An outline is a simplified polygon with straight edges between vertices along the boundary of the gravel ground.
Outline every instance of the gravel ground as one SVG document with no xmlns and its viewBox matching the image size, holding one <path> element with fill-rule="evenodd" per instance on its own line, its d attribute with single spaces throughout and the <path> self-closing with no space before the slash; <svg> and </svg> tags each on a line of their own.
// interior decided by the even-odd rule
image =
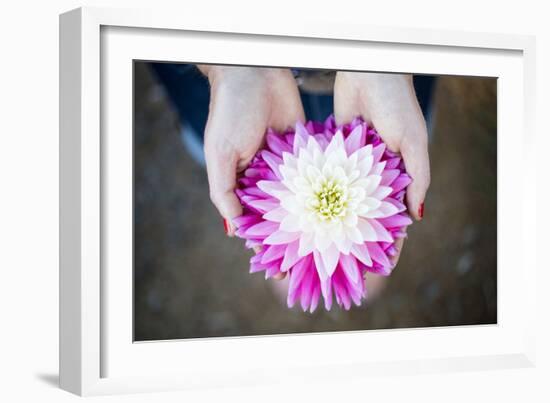
<svg viewBox="0 0 550 403">
<path fill-rule="evenodd" d="M 192 160 L 180 140 L 178 119 L 147 66 L 137 62 L 135 72 L 135 340 L 151 340 L 308 332 L 483 324 L 496 323 L 497 244 L 496 169 L 496 79 L 441 77 L 437 83 L 434 102 L 434 123 L 430 147 L 432 182 L 425 204 L 425 220 L 412 226 L 400 260 L 380 297 L 348 312 L 333 308 L 330 313 L 320 309 L 313 314 L 305 313 L 296 307 L 290 311 L 271 281 L 265 281 L 262 274 L 248 274 L 249 251 L 244 250 L 243 240 L 225 238 L 221 219 L 209 200 L 206 171 Z"/>
</svg>

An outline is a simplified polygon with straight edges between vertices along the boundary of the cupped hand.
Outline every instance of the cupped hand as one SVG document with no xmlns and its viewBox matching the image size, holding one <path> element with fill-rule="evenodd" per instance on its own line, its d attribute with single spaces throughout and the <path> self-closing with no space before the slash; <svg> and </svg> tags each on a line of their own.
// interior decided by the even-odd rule
<svg viewBox="0 0 550 403">
<path fill-rule="evenodd" d="M 297 121 L 304 121 L 304 113 L 295 79 L 289 69 L 237 67 L 229 66 L 204 66 L 197 66 L 208 77 L 211 88 L 211 96 L 208 119 L 206 127 L 204 148 L 211 199 L 225 221 L 226 231 L 229 236 L 233 236 L 236 229 L 231 220 L 242 214 L 242 207 L 235 193 L 237 173 L 245 169 L 263 143 L 267 127 L 281 131 L 294 126 Z"/>
<path fill-rule="evenodd" d="M 428 150 L 428 141 L 426 124 L 416 97 L 411 75 L 371 73 L 337 72 L 334 88 L 334 107 L 335 117 L 338 124 L 347 123 L 357 116 L 361 116 L 366 121 L 373 125 L 390 150 L 401 154 L 407 171 L 413 181 L 406 190 L 406 203 L 410 214 L 417 220 L 422 219 L 426 192 L 430 182 L 430 172 Z M 404 239 L 400 239 L 395 243 L 399 253 L 393 258 L 393 264 L 397 263 Z"/>
</svg>

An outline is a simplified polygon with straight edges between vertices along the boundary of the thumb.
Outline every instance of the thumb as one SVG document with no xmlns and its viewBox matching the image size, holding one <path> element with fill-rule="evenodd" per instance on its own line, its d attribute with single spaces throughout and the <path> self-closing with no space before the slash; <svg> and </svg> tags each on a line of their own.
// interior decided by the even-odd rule
<svg viewBox="0 0 550 403">
<path fill-rule="evenodd" d="M 216 113 L 210 113 L 205 130 L 205 141 L 204 148 L 208 180 L 211 200 L 218 210 L 224 221 L 224 227 L 225 231 L 228 236 L 234 236 L 236 227 L 231 220 L 242 214 L 242 207 L 235 193 L 238 156 L 231 146 L 224 140 L 227 129 L 226 130 L 218 118 Z"/>
<path fill-rule="evenodd" d="M 424 133 L 420 133 L 416 135 L 405 136 L 401 145 L 400 149 L 405 165 L 407 173 L 411 176 L 412 180 L 406 191 L 406 199 L 408 208 L 411 215 L 417 220 L 422 219 L 424 212 L 424 201 L 430 182 L 430 175 L 429 158 L 427 140 L 427 135 L 424 128 Z"/>
<path fill-rule="evenodd" d="M 206 162 L 209 186 L 210 190 L 210 198 L 224 220 L 224 224 L 225 230 L 228 236 L 234 236 L 236 228 L 231 219 L 242 215 L 242 207 L 239 200 L 234 192 L 236 185 L 236 180 L 237 158 L 230 155 L 226 155 L 226 153 L 213 151 L 209 152 L 205 150 Z"/>
</svg>

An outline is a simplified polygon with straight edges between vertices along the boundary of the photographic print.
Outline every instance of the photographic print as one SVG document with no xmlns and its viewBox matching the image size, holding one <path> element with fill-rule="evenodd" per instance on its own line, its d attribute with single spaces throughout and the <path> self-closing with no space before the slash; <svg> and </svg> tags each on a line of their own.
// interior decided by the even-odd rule
<svg viewBox="0 0 550 403">
<path fill-rule="evenodd" d="M 317 69 L 203 65 L 149 61 L 133 61 L 133 133 L 134 341 L 240 336 L 495 324 L 497 320 L 497 78 L 324 70 Z"/>
</svg>

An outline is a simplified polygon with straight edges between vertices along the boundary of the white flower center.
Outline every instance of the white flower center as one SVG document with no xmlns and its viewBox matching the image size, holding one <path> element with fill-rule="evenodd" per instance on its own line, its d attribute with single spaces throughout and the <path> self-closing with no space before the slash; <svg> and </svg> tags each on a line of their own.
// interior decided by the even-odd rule
<svg viewBox="0 0 550 403">
<path fill-rule="evenodd" d="M 397 208 L 392 204 L 384 200 L 393 191 L 391 187 L 382 185 L 385 162 L 379 162 L 384 146 L 380 144 L 375 150 L 371 144 L 359 148 L 362 127 L 358 127 L 344 140 L 342 133 L 338 131 L 328 144 L 319 143 L 313 135 L 297 133 L 297 140 L 302 144 L 293 153 L 283 152 L 283 163 L 277 167 L 281 176 L 281 182 L 263 181 L 258 182 L 258 186 L 265 192 L 279 200 L 279 207 L 264 214 L 264 219 L 280 222 L 279 230 L 264 241 L 267 245 L 296 239 L 298 247 L 297 256 L 303 256 L 312 253 L 323 260 L 323 268 L 319 273 L 322 277 L 333 274 L 340 254 L 358 253 L 364 260 L 368 258 L 358 252 L 364 248 L 364 243 L 382 241 L 389 242 L 393 240 L 389 233 L 375 220 L 397 214 Z"/>
</svg>

